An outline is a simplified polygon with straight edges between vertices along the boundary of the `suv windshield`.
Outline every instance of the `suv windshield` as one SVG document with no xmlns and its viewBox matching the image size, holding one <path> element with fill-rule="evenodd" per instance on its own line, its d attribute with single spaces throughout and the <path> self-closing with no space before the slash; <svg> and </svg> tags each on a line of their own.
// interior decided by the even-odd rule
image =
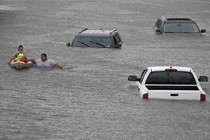
<svg viewBox="0 0 210 140">
<path fill-rule="evenodd" d="M 177 23 L 179 22 L 175 23 L 165 23 L 164 26 L 164 32 L 167 33 L 195 33 L 199 32 L 199 30 L 196 24 L 194 23 L 186 23 L 188 22 L 184 23 L 179 23 L 181 22 Z"/>
<path fill-rule="evenodd" d="M 111 37 L 107 36 L 77 36 L 73 42 L 72 46 L 81 47 L 110 47 L 111 45 Z"/>
<path fill-rule="evenodd" d="M 151 72 L 147 79 L 146 84 L 196 84 L 196 82 L 194 78 L 194 77 L 191 72 L 181 72 L 179 71 L 175 72 L 159 71 L 154 71 L 156 72 Z"/>
</svg>

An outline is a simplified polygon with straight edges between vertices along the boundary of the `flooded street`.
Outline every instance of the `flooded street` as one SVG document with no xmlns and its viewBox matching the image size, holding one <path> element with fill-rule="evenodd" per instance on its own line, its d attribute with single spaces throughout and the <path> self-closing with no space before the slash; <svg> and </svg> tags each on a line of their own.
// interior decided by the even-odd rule
<svg viewBox="0 0 210 140">
<path fill-rule="evenodd" d="M 139 76 L 146 67 L 163 65 L 172 66 L 183 66 L 192 67 L 198 76 L 203 75 L 210 77 L 210 8 L 210 0 L 175 0 L 171 1 L 161 0 L 91 0 L 0 0 L 0 49 L 1 55 L 0 68 L 0 140 L 82 140 L 151 140 L 155 139 L 160 140 L 170 139 L 175 140 L 207 140 L 210 136 L 210 88 L 209 83 L 200 83 L 207 95 L 206 102 L 192 101 L 148 100 L 141 100 L 135 83 L 127 81 L 128 76 L 134 74 Z M 124 43 L 122 49 L 96 48 L 76 48 L 66 47 L 66 42 L 71 42 L 76 34 L 84 28 L 95 29 L 116 29 L 120 33 Z M 171 17 L 192 17 L 197 23 L 200 29 L 208 30 L 202 37 L 163 35 L 155 35 L 153 28 L 157 18 L 162 16 Z M 31 58 L 39 58 L 41 53 L 47 53 L 48 57 L 63 65 L 65 69 L 46 69 L 33 67 L 25 70 L 15 70 L 7 64 L 12 54 L 21 43 Z"/>
</svg>

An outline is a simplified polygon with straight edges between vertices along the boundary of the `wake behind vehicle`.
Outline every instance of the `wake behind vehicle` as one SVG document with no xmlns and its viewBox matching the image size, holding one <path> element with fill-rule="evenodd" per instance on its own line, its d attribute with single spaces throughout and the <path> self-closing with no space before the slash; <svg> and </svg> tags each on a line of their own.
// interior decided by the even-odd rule
<svg viewBox="0 0 210 140">
<path fill-rule="evenodd" d="M 72 47 L 89 47 L 106 48 L 121 48 L 123 43 L 120 35 L 116 29 L 110 30 L 104 30 L 100 29 L 96 30 L 91 30 L 87 28 L 78 33 L 74 39 L 72 43 L 67 43 L 67 46 Z"/>
<path fill-rule="evenodd" d="M 164 66 L 160 66 L 158 67 L 149 67 L 143 71 L 140 77 L 139 79 L 138 77 L 134 75 L 130 75 L 128 78 L 129 81 L 135 81 L 137 84 L 140 96 L 144 99 L 160 99 L 181 100 L 194 100 L 205 101 L 206 99 L 206 94 L 202 88 L 201 87 L 199 82 L 207 82 L 209 77 L 205 76 L 200 76 L 198 79 L 193 69 L 188 67 L 174 67 Z"/>
<path fill-rule="evenodd" d="M 206 29 L 199 29 L 199 28 L 195 21 L 191 18 L 172 18 L 160 17 L 162 18 L 158 18 L 153 29 L 154 29 L 157 34 L 169 34 L 173 33 L 190 34 L 194 34 L 201 35 L 206 32 Z"/>
</svg>

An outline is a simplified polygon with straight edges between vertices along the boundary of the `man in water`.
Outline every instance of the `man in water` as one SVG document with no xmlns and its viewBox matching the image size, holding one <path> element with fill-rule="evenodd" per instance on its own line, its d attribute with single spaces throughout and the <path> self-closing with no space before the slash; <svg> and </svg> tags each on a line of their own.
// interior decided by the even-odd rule
<svg viewBox="0 0 210 140">
<path fill-rule="evenodd" d="M 57 67 L 61 69 L 64 67 L 60 65 L 55 62 L 54 60 L 50 59 L 47 58 L 47 54 L 43 53 L 42 53 L 40 57 L 42 57 L 40 59 L 36 59 L 36 60 L 31 59 L 31 61 L 35 64 L 37 65 L 35 66 L 42 67 L 49 67 L 47 68 Z"/>
</svg>

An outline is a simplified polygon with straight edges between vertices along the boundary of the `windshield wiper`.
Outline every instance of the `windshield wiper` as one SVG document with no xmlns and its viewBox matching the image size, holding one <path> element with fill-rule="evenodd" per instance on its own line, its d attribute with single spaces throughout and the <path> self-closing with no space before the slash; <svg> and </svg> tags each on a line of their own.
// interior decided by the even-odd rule
<svg viewBox="0 0 210 140">
<path fill-rule="evenodd" d="M 83 42 L 79 41 L 76 41 L 88 47 L 90 47 L 90 46 Z"/>
<path fill-rule="evenodd" d="M 91 41 L 90 42 L 98 45 L 106 48 L 107 47 L 102 44 L 97 42 Z"/>
</svg>

